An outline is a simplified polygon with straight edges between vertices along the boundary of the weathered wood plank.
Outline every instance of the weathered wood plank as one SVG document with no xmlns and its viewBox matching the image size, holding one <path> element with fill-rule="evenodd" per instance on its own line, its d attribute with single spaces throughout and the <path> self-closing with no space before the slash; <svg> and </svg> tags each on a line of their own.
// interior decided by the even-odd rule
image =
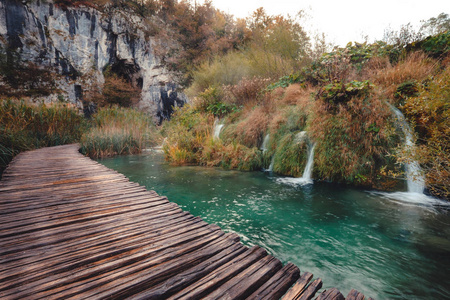
<svg viewBox="0 0 450 300">
<path fill-rule="evenodd" d="M 298 298 L 300 300 L 309 300 L 313 298 L 318 290 L 322 287 L 322 281 L 319 277 L 318 279 L 314 280 Z"/>
<path fill-rule="evenodd" d="M 12 294 L 17 294 L 21 297 L 27 296 L 30 290 L 42 292 L 45 290 L 46 297 L 49 291 L 61 286 L 65 289 L 74 284 L 79 286 L 79 282 L 89 278 L 91 281 L 94 276 L 104 276 L 109 273 L 112 278 L 117 278 L 121 281 L 124 280 L 124 273 L 117 270 L 118 266 L 136 272 L 147 268 L 153 265 L 169 259 L 186 252 L 192 251 L 224 234 L 216 228 L 203 227 L 204 229 L 192 230 L 189 234 L 185 234 L 182 238 L 173 237 L 151 243 L 132 244 L 125 247 L 115 248 L 111 248 L 107 251 L 99 252 L 92 252 L 96 255 L 88 255 L 82 259 L 70 260 L 66 263 L 62 264 L 57 264 L 53 267 L 41 272 L 28 276 L 32 282 L 23 283 L 13 282 L 5 288 L 1 288 L 0 297 Z M 89 286 L 85 283 L 82 288 L 86 290 Z M 189 243 L 198 239 L 200 242 Z M 173 249 L 181 249 L 176 251 Z"/>
<path fill-rule="evenodd" d="M 223 250 L 219 253 L 211 258 L 181 273 L 177 274 L 161 284 L 149 288 L 140 293 L 134 295 L 129 299 L 161 299 L 166 298 L 183 289 L 189 286 L 193 283 L 202 278 L 226 263 L 227 263 L 237 256 L 247 250 L 242 244 L 235 243 L 229 248 Z M 238 236 L 234 241 L 239 241 Z"/>
<path fill-rule="evenodd" d="M 306 272 L 302 274 L 300 278 L 295 284 L 282 299 L 285 300 L 298 299 L 298 297 L 302 294 L 306 287 L 313 277 L 313 274 L 309 273 L 310 272 Z"/>
<path fill-rule="evenodd" d="M 241 254 L 221 267 L 213 271 L 187 288 L 168 298 L 169 299 L 198 299 L 203 298 L 210 293 L 235 276 L 235 275 L 244 270 L 255 262 L 266 256 L 267 252 L 263 249 L 256 246 Z"/>
<path fill-rule="evenodd" d="M 39 261 L 33 263 L 34 269 L 27 266 L 18 269 L 26 273 L 26 277 L 28 281 L 35 280 L 45 277 L 49 274 L 57 274 L 65 272 L 69 269 L 72 271 L 83 265 L 88 265 L 106 258 L 110 259 L 114 256 L 130 255 L 132 253 L 145 251 L 149 249 L 153 251 L 182 244 L 213 232 L 215 228 L 211 228 L 204 222 L 200 221 L 187 226 L 184 224 L 172 232 L 168 233 L 161 234 L 157 232 L 153 234 L 135 236 L 127 238 L 123 237 L 118 242 L 102 244 L 78 251 L 74 251 L 56 259 L 50 261 Z M 20 285 L 21 283 L 16 277 L 18 271 L 16 268 L 13 273 L 9 270 L 3 271 L 0 286 L 0 290 L 10 286 Z M 177 238 L 179 234 L 183 234 L 182 238 Z"/>
<path fill-rule="evenodd" d="M 105 226 L 112 226 L 126 220 L 148 216 L 149 218 L 154 214 L 159 214 L 163 210 L 162 217 L 169 217 L 173 214 L 182 213 L 182 210 L 176 205 L 170 203 L 166 203 L 157 206 L 139 210 L 127 211 L 121 214 L 104 216 L 87 222 L 81 220 L 72 224 L 59 227 L 43 229 L 35 232 L 17 234 L 10 237 L 0 239 L 0 255 L 5 254 L 5 248 L 15 244 L 19 251 L 20 250 L 28 249 L 34 247 L 39 246 L 44 242 L 43 239 L 50 238 L 57 241 L 61 239 L 61 238 L 66 240 L 74 237 L 75 236 L 83 235 L 86 230 L 90 230 L 94 228 L 101 228 Z M 25 248 L 19 248 L 19 245 L 25 245 Z"/>
<path fill-rule="evenodd" d="M 137 237 L 143 234 L 161 237 L 166 233 L 163 229 L 167 226 L 171 226 L 172 231 L 175 232 L 182 227 L 199 222 L 198 218 L 191 216 L 184 218 L 180 216 L 176 216 L 172 219 L 168 219 L 161 223 L 154 226 L 149 230 L 147 226 L 143 225 L 138 227 L 133 224 L 119 231 L 109 232 L 100 235 L 96 233 L 88 235 L 84 235 L 58 243 L 50 243 L 44 246 L 34 248 L 19 252 L 19 254 L 14 253 L 8 256 L 4 255 L 0 261 L 4 269 L 0 272 L 0 279 L 8 269 L 26 266 L 26 269 L 29 273 L 32 269 L 45 267 L 41 264 L 46 263 L 46 267 L 50 266 L 54 261 L 62 256 L 73 255 L 79 252 L 87 250 L 104 245 L 121 242 L 126 238 Z"/>
<path fill-rule="evenodd" d="M 53 206 L 42 209 L 37 209 L 34 211 L 22 211 L 19 213 L 12 213 L 8 215 L 0 216 L 0 225 L 3 229 L 16 228 L 14 229 L 32 224 L 35 226 L 41 222 L 47 223 L 49 218 L 53 219 L 57 219 L 61 221 L 67 219 L 72 219 L 79 215 L 87 216 L 95 213 L 122 207 L 132 207 L 135 205 L 147 204 L 156 202 L 164 204 L 167 199 L 163 197 L 148 197 L 148 195 L 141 195 L 143 196 L 127 197 L 123 197 L 110 200 L 92 202 L 78 203 L 74 205 L 62 206 Z"/>
<path fill-rule="evenodd" d="M 300 271 L 298 267 L 291 263 L 288 263 L 272 277 L 270 281 L 268 281 L 260 287 L 260 288 L 246 299 L 280 299 L 292 285 L 300 276 Z"/>
<path fill-rule="evenodd" d="M 341 294 L 339 290 L 335 288 L 331 288 L 331 289 L 323 291 L 316 299 L 317 300 L 345 300 L 344 296 Z"/>
<path fill-rule="evenodd" d="M 365 298 L 363 294 L 354 289 L 352 289 L 347 296 L 346 300 L 364 300 Z"/>
</svg>

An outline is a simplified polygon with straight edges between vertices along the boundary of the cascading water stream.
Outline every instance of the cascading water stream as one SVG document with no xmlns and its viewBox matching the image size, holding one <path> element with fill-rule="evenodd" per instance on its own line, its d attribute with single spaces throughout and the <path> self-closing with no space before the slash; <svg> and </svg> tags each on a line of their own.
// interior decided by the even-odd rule
<svg viewBox="0 0 450 300">
<path fill-rule="evenodd" d="M 266 134 L 264 138 L 263 142 L 260 148 L 263 152 L 264 153 L 268 150 L 267 147 L 270 140 L 270 135 L 268 134 Z M 271 173 L 273 172 L 274 162 L 274 156 L 272 156 L 271 161 L 271 162 L 268 169 L 263 169 L 264 172 L 268 172 Z"/>
<path fill-rule="evenodd" d="M 261 151 L 262 149 L 263 153 L 267 151 L 267 147 L 269 142 L 270 136 L 268 133 L 264 138 L 263 142 L 260 149 Z"/>
<path fill-rule="evenodd" d="M 278 178 L 277 180 L 278 182 L 296 186 L 299 185 L 306 185 L 313 184 L 312 175 L 313 168 L 314 156 L 315 143 L 311 144 L 308 144 L 308 157 L 306 165 L 301 178 Z"/>
<path fill-rule="evenodd" d="M 266 170 L 269 172 L 273 172 L 274 164 L 274 157 L 276 156 L 272 156 L 271 162 L 268 169 Z"/>
<path fill-rule="evenodd" d="M 214 129 L 213 138 L 216 139 L 220 139 L 220 133 L 224 125 L 225 124 L 221 124 L 219 120 L 217 118 L 214 124 Z"/>
<path fill-rule="evenodd" d="M 303 174 L 301 178 L 304 180 L 312 183 L 312 179 L 311 178 L 313 167 L 314 155 L 315 143 L 310 147 L 309 151 L 308 160 L 304 170 Z"/>
<path fill-rule="evenodd" d="M 413 161 L 406 164 L 406 176 L 407 182 L 408 192 L 413 193 L 423 194 L 425 187 L 425 182 L 422 171 L 417 161 Z M 398 109 L 391 105 L 391 108 L 394 112 L 396 116 L 402 130 L 405 136 L 405 147 L 411 150 L 411 152 L 414 152 L 414 148 L 413 137 L 409 126 L 403 114 Z"/>
<path fill-rule="evenodd" d="M 437 205 L 440 206 L 444 206 L 443 202 L 440 200 L 424 194 L 425 184 L 425 180 L 423 176 L 423 173 L 417 161 L 412 161 L 405 164 L 408 192 L 371 192 L 372 194 L 381 196 L 390 200 L 397 202 L 401 202 L 407 205 L 433 206 Z M 403 114 L 396 108 L 392 105 L 388 104 L 395 114 L 399 124 L 405 136 L 405 147 L 414 155 L 415 146 L 413 142 L 413 137 L 409 126 Z"/>
</svg>

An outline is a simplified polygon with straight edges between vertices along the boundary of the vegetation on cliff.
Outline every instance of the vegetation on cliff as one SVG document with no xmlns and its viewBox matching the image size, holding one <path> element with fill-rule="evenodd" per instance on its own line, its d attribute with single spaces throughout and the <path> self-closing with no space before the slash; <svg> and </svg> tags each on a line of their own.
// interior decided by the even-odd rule
<svg viewBox="0 0 450 300">
<path fill-rule="evenodd" d="M 166 125 L 168 136 L 164 149 L 168 160 L 175 164 L 195 164 L 231 167 L 245 170 L 267 168 L 272 163 L 273 171 L 281 175 L 300 176 L 306 163 L 308 143 L 315 143 L 314 178 L 385 190 L 399 189 L 404 177 L 403 164 L 413 160 L 419 162 L 425 173 L 427 187 L 432 194 L 444 198 L 449 198 L 449 164 L 448 71 L 450 34 L 448 30 L 412 42 L 399 36 L 396 43 L 390 44 L 381 41 L 370 44 L 349 43 L 345 48 L 337 48 L 316 58 L 298 55 L 292 62 L 294 72 L 275 81 L 269 74 L 283 74 L 283 64 L 278 65 L 280 73 L 256 71 L 251 63 L 254 44 L 248 44 L 244 51 L 228 53 L 202 65 L 194 71 L 191 92 L 197 96 L 189 108 L 178 111 L 176 117 Z M 405 137 L 391 106 L 400 108 L 413 130 L 417 149 L 405 149 L 404 144 Z M 224 126 L 218 139 L 213 137 L 214 127 L 219 118 Z M 230 164 L 228 158 L 238 154 L 249 164 Z M 270 138 L 266 151 L 258 150 L 267 134 Z M 237 74 L 228 77 L 227 71 L 237 68 Z M 200 122 L 195 127 L 185 126 L 191 122 Z M 270 33 L 264 36 L 270 40 Z M 195 140 L 195 147 L 190 143 Z"/>
</svg>

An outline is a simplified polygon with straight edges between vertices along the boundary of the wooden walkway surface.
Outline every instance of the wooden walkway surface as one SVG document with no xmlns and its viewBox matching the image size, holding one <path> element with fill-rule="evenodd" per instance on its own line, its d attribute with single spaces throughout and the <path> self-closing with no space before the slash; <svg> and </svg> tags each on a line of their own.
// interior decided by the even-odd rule
<svg viewBox="0 0 450 300">
<path fill-rule="evenodd" d="M 0 299 L 105 299 L 280 299 L 312 299 L 323 284 L 319 278 L 312 281 L 312 274 L 305 272 L 301 277 L 299 268 L 290 263 L 285 265 L 258 246 L 249 249 L 240 243 L 237 235 L 223 232 L 219 227 L 209 224 L 181 209 L 175 204 L 135 183 L 130 182 L 126 177 L 79 154 L 77 144 L 36 150 L 19 154 L 5 172 L 0 184 Z M 320 293 L 316 299 L 345 299 L 338 290 L 333 288 Z M 353 289 L 346 299 L 364 299 L 363 295 Z"/>
</svg>

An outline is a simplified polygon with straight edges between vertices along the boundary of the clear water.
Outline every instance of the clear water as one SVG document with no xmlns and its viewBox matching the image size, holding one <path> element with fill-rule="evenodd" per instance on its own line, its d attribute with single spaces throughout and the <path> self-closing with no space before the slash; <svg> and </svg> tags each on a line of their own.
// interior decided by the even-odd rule
<svg viewBox="0 0 450 300">
<path fill-rule="evenodd" d="M 276 178 L 262 172 L 242 172 L 200 167 L 173 167 L 166 164 L 161 154 L 154 154 L 120 157 L 102 160 L 100 162 L 168 198 L 193 214 L 220 226 L 227 232 L 236 232 L 247 245 L 260 245 L 285 263 L 289 261 L 299 266 L 302 272 L 307 271 L 324 280 L 324 288 L 337 287 L 346 296 L 352 287 L 366 295 L 378 299 L 450 299 L 450 216 L 447 206 L 437 201 L 430 202 L 398 197 L 388 197 L 382 193 L 372 193 L 332 184 L 322 183 L 297 187 L 277 182 Z"/>
</svg>

